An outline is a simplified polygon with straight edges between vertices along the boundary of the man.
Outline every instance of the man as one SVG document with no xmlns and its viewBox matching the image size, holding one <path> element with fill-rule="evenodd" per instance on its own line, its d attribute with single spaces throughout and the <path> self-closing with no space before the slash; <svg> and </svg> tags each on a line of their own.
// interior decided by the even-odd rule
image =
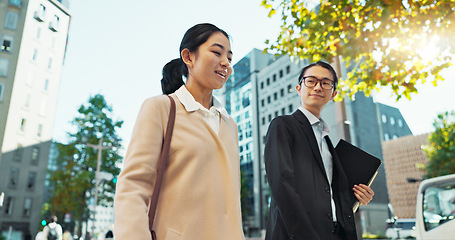
<svg viewBox="0 0 455 240">
<path fill-rule="evenodd" d="M 365 205 L 371 200 L 374 193 L 372 189 L 362 184 L 351 189 L 348 184 L 347 178 L 334 151 L 333 145 L 328 137 L 330 126 L 320 118 L 320 114 L 325 105 L 337 95 L 336 86 L 338 81 L 335 70 L 328 64 L 324 62 L 315 62 L 302 69 L 296 89 L 301 98 L 301 105 L 298 110 L 291 115 L 279 116 L 271 122 L 266 136 L 265 157 L 265 165 L 269 184 L 271 191 L 271 199 L 269 219 L 267 225 L 266 240 L 284 240 L 289 239 L 310 240 L 348 240 L 357 239 L 352 206 L 352 191 L 361 204 Z"/>
<path fill-rule="evenodd" d="M 62 229 L 61 225 L 57 223 L 57 218 L 56 216 L 52 216 L 49 220 L 49 223 L 44 227 L 43 232 L 43 239 L 48 240 L 62 240 Z"/>
</svg>

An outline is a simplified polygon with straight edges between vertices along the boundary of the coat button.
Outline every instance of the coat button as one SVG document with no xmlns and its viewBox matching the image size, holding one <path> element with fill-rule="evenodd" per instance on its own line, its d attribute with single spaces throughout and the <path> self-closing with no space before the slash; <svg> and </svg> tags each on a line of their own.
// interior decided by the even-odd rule
<svg viewBox="0 0 455 240">
<path fill-rule="evenodd" d="M 330 189 L 328 188 L 329 187 L 325 188 L 325 191 L 328 193 L 330 193 Z"/>
<path fill-rule="evenodd" d="M 328 213 L 330 214 L 327 214 L 330 219 L 332 219 L 332 214 Z"/>
</svg>

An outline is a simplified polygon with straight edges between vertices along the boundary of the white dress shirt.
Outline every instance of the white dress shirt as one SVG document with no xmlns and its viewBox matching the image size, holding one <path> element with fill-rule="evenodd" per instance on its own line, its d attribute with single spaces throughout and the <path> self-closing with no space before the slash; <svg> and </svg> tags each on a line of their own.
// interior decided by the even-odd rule
<svg viewBox="0 0 455 240">
<path fill-rule="evenodd" d="M 189 91 L 187 90 L 185 85 L 182 85 L 175 93 L 179 100 L 185 107 L 186 111 L 190 112 L 194 111 L 198 112 L 214 131 L 218 136 L 220 124 L 220 114 L 228 116 L 227 112 L 220 102 L 216 100 L 216 98 L 212 95 L 212 101 L 213 105 L 209 110 L 196 101 Z"/>
<path fill-rule="evenodd" d="M 311 112 L 300 106 L 299 109 L 307 118 L 311 125 L 317 141 L 325 170 L 330 186 L 331 199 L 332 213 L 333 220 L 335 223 L 337 219 L 336 214 L 335 203 L 333 197 L 333 193 L 331 183 L 332 185 L 333 173 L 333 167 L 332 156 L 330 152 L 326 141 L 324 137 L 329 135 L 331 129 L 329 125 L 323 120 L 321 118 L 319 119 L 315 116 Z"/>
</svg>

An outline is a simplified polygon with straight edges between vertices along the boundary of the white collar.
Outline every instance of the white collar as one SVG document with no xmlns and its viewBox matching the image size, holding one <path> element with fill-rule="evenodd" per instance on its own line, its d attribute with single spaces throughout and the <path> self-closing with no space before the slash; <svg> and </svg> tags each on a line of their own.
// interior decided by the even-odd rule
<svg viewBox="0 0 455 240">
<path fill-rule="evenodd" d="M 209 110 L 207 109 L 194 99 L 194 98 L 190 92 L 186 89 L 185 85 L 182 85 L 175 93 L 178 98 L 188 112 L 197 111 L 197 110 L 201 110 L 205 112 L 212 112 L 216 111 L 223 115 L 224 116 L 229 116 L 227 112 L 221 103 L 213 96 L 212 97 L 213 106 Z"/>
<path fill-rule="evenodd" d="M 317 124 L 318 122 L 322 122 L 321 123 L 323 127 L 322 131 L 328 134 L 330 133 L 331 129 L 330 125 L 321 118 L 318 119 L 315 115 L 306 109 L 301 106 L 298 109 L 306 116 L 309 121 L 311 125 Z"/>
</svg>

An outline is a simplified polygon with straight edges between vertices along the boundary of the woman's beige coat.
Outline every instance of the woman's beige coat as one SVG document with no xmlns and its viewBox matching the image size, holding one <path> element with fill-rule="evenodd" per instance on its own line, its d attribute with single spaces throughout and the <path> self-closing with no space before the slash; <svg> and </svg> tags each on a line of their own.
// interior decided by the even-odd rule
<svg viewBox="0 0 455 240">
<path fill-rule="evenodd" d="M 174 93 L 172 96 L 176 102 L 176 120 L 170 150 L 170 156 L 163 180 L 154 226 L 158 240 L 175 240 L 179 239 L 190 240 L 237 240 L 244 239 L 242 227 L 240 197 L 240 179 L 237 126 L 231 117 L 221 114 L 220 127 L 218 136 L 198 112 L 187 112 Z M 118 179 L 114 203 L 115 215 L 114 235 L 116 240 L 136 240 L 151 239 L 147 216 L 149 200 L 153 190 L 156 176 L 156 167 L 167 125 L 170 106 L 170 101 L 166 96 L 162 95 L 145 100 L 139 112 L 125 158 L 123 168 Z"/>
</svg>

